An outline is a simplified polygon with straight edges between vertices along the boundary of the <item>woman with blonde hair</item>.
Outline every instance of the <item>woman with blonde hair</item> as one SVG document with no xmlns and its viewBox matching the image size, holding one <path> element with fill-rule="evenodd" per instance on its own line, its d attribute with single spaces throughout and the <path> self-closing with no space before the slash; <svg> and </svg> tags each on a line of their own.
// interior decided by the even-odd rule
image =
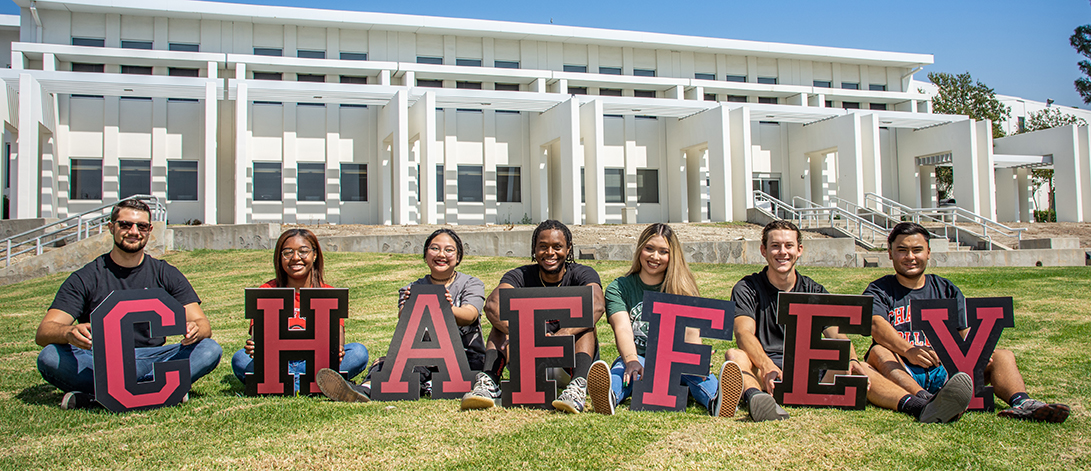
<svg viewBox="0 0 1091 471">
<path fill-rule="evenodd" d="M 588 374 L 588 389 L 595 411 L 602 414 L 613 415 L 616 406 L 632 394 L 632 382 L 641 378 L 647 344 L 648 323 L 642 320 L 643 297 L 646 290 L 695 297 L 699 296 L 698 287 L 685 259 L 681 246 L 673 230 L 666 224 L 656 223 L 647 227 L 639 237 L 630 270 L 626 275 L 613 281 L 605 291 L 606 309 L 619 354 L 611 367 L 601 360 L 594 363 Z M 690 394 L 714 416 L 733 417 L 741 390 L 741 374 L 734 362 L 726 362 L 720 367 L 722 382 L 714 375 L 700 376 L 683 374 L 682 378 L 689 387 Z M 685 342 L 699 344 L 700 340 L 696 329 L 687 329 Z"/>
</svg>

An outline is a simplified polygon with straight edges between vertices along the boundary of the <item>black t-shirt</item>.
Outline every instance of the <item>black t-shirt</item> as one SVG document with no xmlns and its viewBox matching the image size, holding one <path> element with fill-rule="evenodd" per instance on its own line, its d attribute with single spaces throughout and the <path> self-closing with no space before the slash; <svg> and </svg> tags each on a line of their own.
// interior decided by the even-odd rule
<svg viewBox="0 0 1091 471">
<path fill-rule="evenodd" d="M 733 287 L 731 298 L 736 304 L 735 317 L 745 316 L 754 319 L 756 324 L 755 333 L 764 350 L 768 354 L 783 354 L 785 333 L 784 326 L 777 323 L 778 296 L 781 291 L 767 280 L 767 266 L 760 272 L 746 276 Z M 790 292 L 797 293 L 828 293 L 824 287 L 808 277 L 801 274 L 796 271 L 796 283 Z"/>
<path fill-rule="evenodd" d="M 516 288 L 533 287 L 541 287 L 545 286 L 542 282 L 537 263 L 519 267 L 509 271 L 502 277 L 500 284 L 506 283 Z M 565 265 L 565 272 L 559 286 L 584 286 L 592 283 L 601 285 L 599 276 L 593 268 L 568 261 Z"/>
<path fill-rule="evenodd" d="M 141 264 L 132 268 L 118 266 L 107 253 L 97 258 L 69 276 L 59 289 L 50 308 L 60 310 L 72 316 L 80 323 L 90 322 L 90 314 L 113 290 L 130 289 L 162 288 L 184 306 L 194 302 L 201 303 L 199 298 L 188 281 L 177 268 L 164 261 L 145 255 Z M 150 329 L 147 323 L 139 323 L 134 326 L 135 347 L 161 346 L 166 342 L 164 337 L 150 337 Z"/>
<path fill-rule="evenodd" d="M 874 296 L 873 315 L 885 318 L 910 345 L 932 347 L 922 331 L 911 330 L 910 308 L 912 300 L 941 299 L 956 299 L 958 308 L 958 330 L 967 328 L 964 296 L 960 289 L 950 281 L 942 277 L 926 273 L 925 285 L 919 289 L 910 289 L 899 283 L 895 275 L 887 275 L 870 283 L 863 294 Z"/>
</svg>

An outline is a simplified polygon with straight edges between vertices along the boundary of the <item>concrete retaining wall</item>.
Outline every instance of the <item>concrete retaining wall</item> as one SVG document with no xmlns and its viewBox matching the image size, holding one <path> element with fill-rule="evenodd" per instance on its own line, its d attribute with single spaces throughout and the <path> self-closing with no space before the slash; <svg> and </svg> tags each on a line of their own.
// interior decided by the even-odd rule
<svg viewBox="0 0 1091 471">
<path fill-rule="evenodd" d="M 766 264 L 760 252 L 760 240 L 737 240 L 717 242 L 697 242 L 683 243 L 683 248 L 687 261 L 694 263 L 738 264 Z M 851 239 L 812 239 L 804 241 L 804 251 L 801 266 L 849 267 L 856 266 L 855 245 Z M 593 258 L 599 260 L 632 260 L 633 252 L 635 248 L 632 244 L 601 244 L 603 245 L 577 246 L 577 258 Z"/>
<path fill-rule="evenodd" d="M 189 226 L 173 226 L 171 229 L 173 233 L 171 249 L 184 251 L 200 249 L 225 250 L 230 249 L 273 249 L 281 232 L 280 224 L 267 224 L 215 225 Z"/>
<path fill-rule="evenodd" d="M 31 219 L 4 219 L 0 220 L 0 239 L 5 239 L 24 232 L 44 226 L 44 225 L 53 223 L 59 220 L 58 218 L 33 218 Z M 14 240 L 18 242 L 36 237 L 45 232 L 41 231 L 36 231 L 30 235 Z"/>
<path fill-rule="evenodd" d="M 369 252 L 415 254 L 420 254 L 428 234 L 407 234 L 403 235 L 372 235 L 329 237 L 322 238 L 323 250 L 339 252 Z M 526 230 L 512 231 L 484 232 L 466 232 L 458 235 L 464 243 L 466 256 L 493 256 L 516 257 L 530 256 L 530 241 L 533 231 Z"/>
<path fill-rule="evenodd" d="M 0 269 L 0 286 L 14 283 L 55 273 L 75 271 L 101 255 L 113 249 L 113 242 L 110 232 L 104 232 L 78 242 L 45 252 L 41 255 L 23 259 L 6 268 Z M 148 254 L 154 257 L 159 257 L 167 250 L 171 232 L 163 222 L 155 222 L 151 234 L 151 238 L 145 249 Z"/>
<path fill-rule="evenodd" d="M 936 267 L 1010 267 L 1019 266 L 1023 267 L 1042 266 L 1084 266 L 1086 262 L 1086 254 L 1084 249 L 1029 249 L 1006 251 L 1001 250 L 987 251 L 970 251 L 932 252 L 929 264 Z M 865 257 L 869 260 L 878 262 L 879 267 L 892 268 L 892 263 L 885 252 L 870 254 L 857 254 L 857 267 L 863 267 Z"/>
</svg>

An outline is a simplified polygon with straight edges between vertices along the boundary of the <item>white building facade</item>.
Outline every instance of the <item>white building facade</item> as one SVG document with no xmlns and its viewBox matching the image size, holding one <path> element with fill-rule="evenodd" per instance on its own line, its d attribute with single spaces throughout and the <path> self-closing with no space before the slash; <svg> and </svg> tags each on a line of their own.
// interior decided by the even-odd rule
<svg viewBox="0 0 1091 471">
<path fill-rule="evenodd" d="M 957 205 L 986 217 L 1025 221 L 1030 217 L 1029 168 L 1042 163 L 1041 138 L 1010 146 L 1016 163 L 994 159 L 991 123 L 929 112 L 931 96 L 912 78 L 933 56 L 536 24 L 198 2 L 66 1 L 16 0 L 23 12 L 0 31 L 11 35 L 11 70 L 0 70 L 8 99 L 0 103 L 9 165 L 4 167 L 10 218 L 65 217 L 134 194 L 152 194 L 167 200 L 170 221 L 401 224 L 435 223 L 466 224 L 536 222 L 550 217 L 573 224 L 722 221 L 745 220 L 757 188 L 790 203 L 801 198 L 820 205 L 841 202 L 862 205 L 871 193 L 915 207 L 935 207 L 934 165 L 953 165 Z M 1071 127 L 1074 181 L 1086 186 L 1088 129 Z M 1091 203 L 1065 210 L 1064 220 L 1091 220 Z"/>
</svg>

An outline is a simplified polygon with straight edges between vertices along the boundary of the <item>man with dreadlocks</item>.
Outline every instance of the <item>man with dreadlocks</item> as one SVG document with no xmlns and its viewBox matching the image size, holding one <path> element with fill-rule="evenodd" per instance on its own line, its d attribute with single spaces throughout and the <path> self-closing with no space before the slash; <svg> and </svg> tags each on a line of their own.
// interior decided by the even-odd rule
<svg viewBox="0 0 1091 471">
<path fill-rule="evenodd" d="M 538 287 L 589 286 L 593 289 L 594 320 L 596 324 L 605 312 L 604 296 L 599 276 L 595 270 L 590 267 L 574 263 L 572 233 L 562 222 L 547 219 L 537 226 L 532 237 L 532 263 L 507 272 L 487 299 L 484 309 L 486 315 L 492 326 L 486 345 L 484 370 L 477 375 L 474 388 L 462 398 L 461 409 L 484 409 L 499 405 L 501 398 L 499 379 L 507 360 L 508 334 L 508 324 L 499 318 L 500 290 L 511 288 Z M 591 365 L 598 357 L 598 343 L 594 328 L 559 328 L 558 324 L 552 323 L 547 326 L 547 331 L 553 335 L 570 335 L 574 337 L 575 366 L 571 373 L 571 380 L 566 388 L 552 404 L 556 409 L 570 413 L 583 412 L 587 387 L 586 376 Z"/>
</svg>

